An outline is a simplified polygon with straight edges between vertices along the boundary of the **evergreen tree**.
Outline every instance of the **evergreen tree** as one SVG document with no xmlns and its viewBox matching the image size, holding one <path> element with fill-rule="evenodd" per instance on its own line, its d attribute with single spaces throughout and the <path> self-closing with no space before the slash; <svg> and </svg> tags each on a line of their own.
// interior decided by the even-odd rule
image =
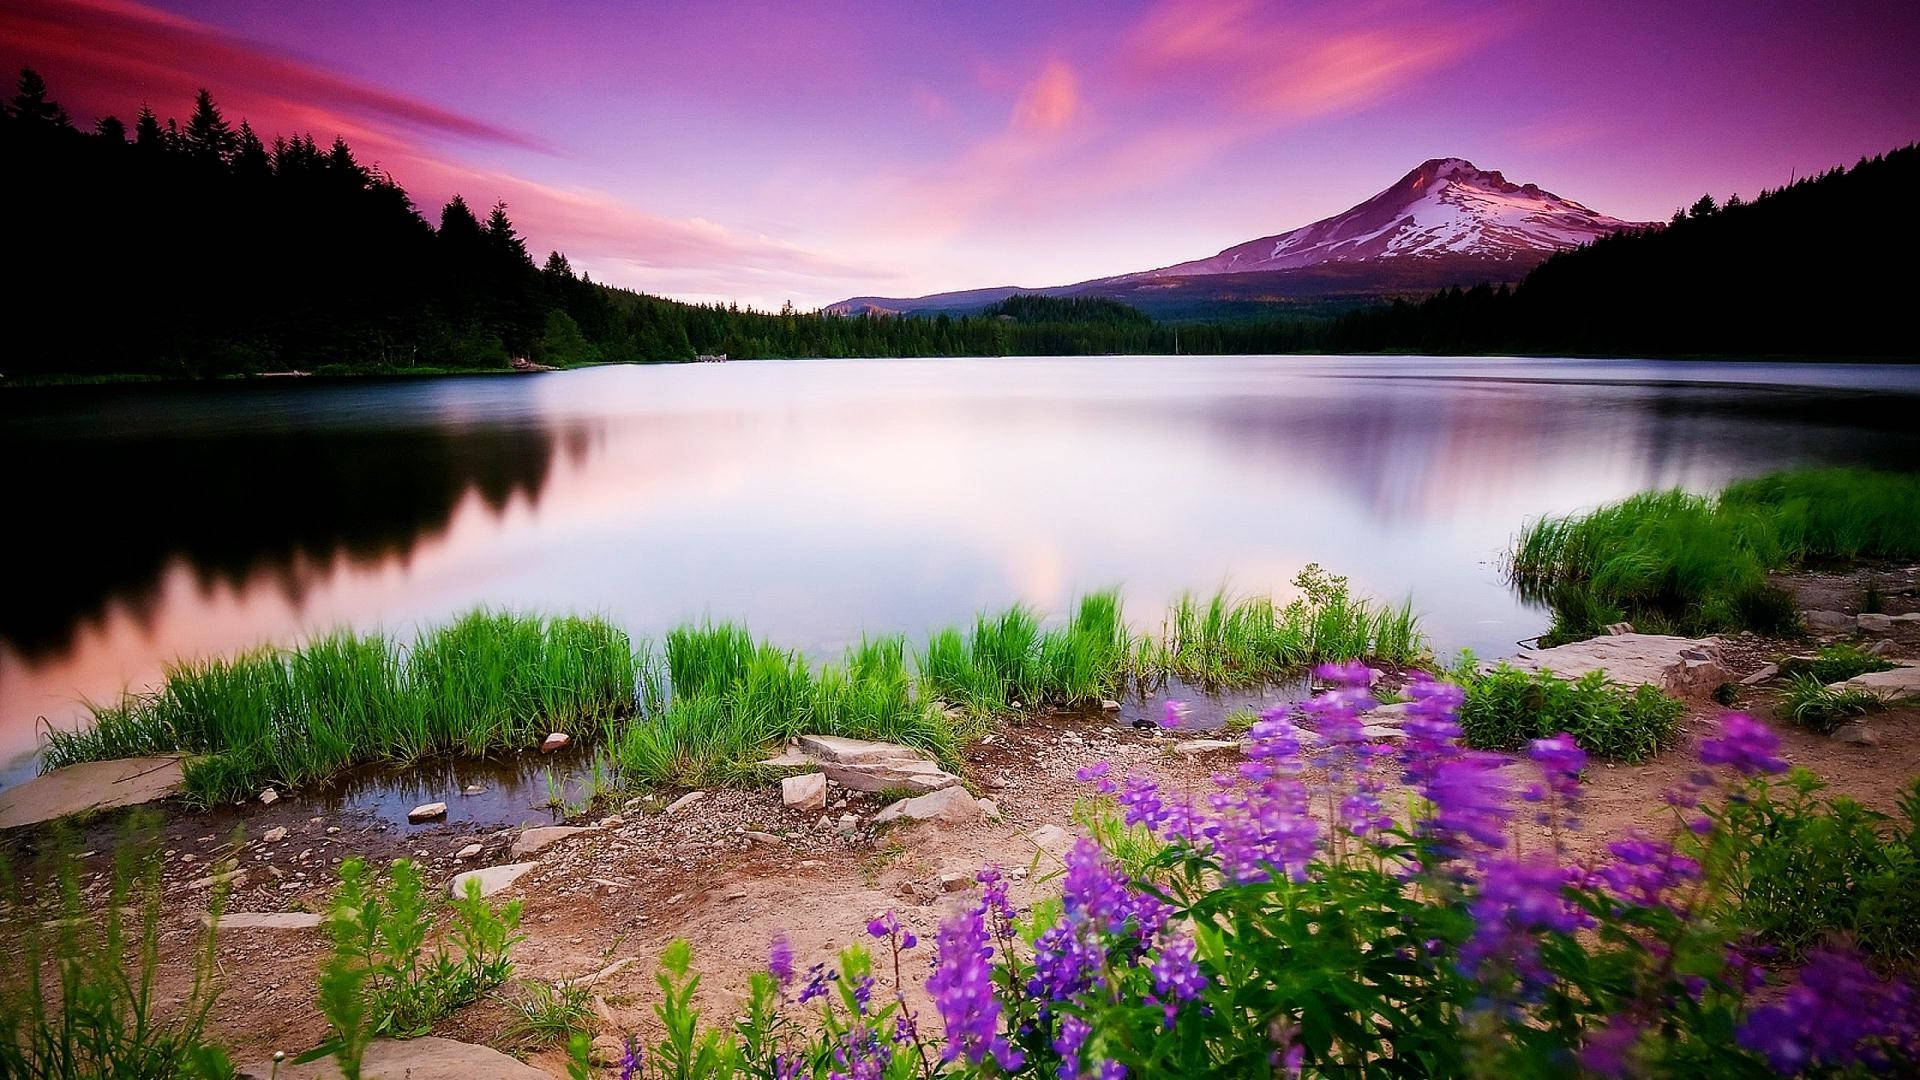
<svg viewBox="0 0 1920 1080">
<path fill-rule="evenodd" d="M 117 116 L 108 115 L 100 118 L 96 123 L 96 133 L 107 141 L 116 145 L 126 143 L 126 129 L 124 124 Z"/>
<path fill-rule="evenodd" d="M 33 68 L 22 68 L 17 85 L 17 92 L 11 103 L 11 116 L 25 127 L 43 129 L 71 129 L 71 123 L 63 108 L 49 99 L 47 87 L 43 79 Z"/>
<path fill-rule="evenodd" d="M 135 128 L 135 144 L 140 147 L 152 150 L 159 150 L 163 144 L 163 133 L 156 115 L 148 105 L 143 104 L 137 117 Z"/>
<path fill-rule="evenodd" d="M 196 95 L 195 108 L 187 126 L 184 138 L 184 148 L 196 158 L 205 162 L 227 163 L 237 147 L 237 138 L 206 88 L 201 88 Z"/>
<path fill-rule="evenodd" d="M 489 241 L 495 251 L 519 263 L 532 264 L 524 242 L 518 235 L 506 212 L 507 204 L 503 201 L 497 201 L 492 209 L 487 224 L 486 233 Z"/>
</svg>

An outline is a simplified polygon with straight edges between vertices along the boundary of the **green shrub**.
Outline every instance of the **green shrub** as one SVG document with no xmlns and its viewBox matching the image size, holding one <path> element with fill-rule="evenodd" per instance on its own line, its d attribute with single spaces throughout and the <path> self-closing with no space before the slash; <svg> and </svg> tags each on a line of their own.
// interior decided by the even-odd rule
<svg viewBox="0 0 1920 1080">
<path fill-rule="evenodd" d="M 566 1041 L 576 1033 L 590 1032 L 594 1017 L 591 987 L 571 982 L 554 983 L 536 979 L 522 981 L 518 992 L 509 999 L 511 1014 L 507 1031 L 507 1039 L 538 1045 L 549 1045 Z"/>
<path fill-rule="evenodd" d="M 1466 745 L 1480 749 L 1513 751 L 1525 748 L 1529 741 L 1568 732 L 1583 750 L 1626 763 L 1646 760 L 1673 742 L 1685 705 L 1647 684 L 1630 690 L 1612 682 L 1597 670 L 1572 681 L 1546 672 L 1527 672 L 1502 664 L 1485 673 L 1476 673 L 1468 662 L 1452 674 L 1466 692 L 1458 717 Z"/>
<path fill-rule="evenodd" d="M 1890 670 L 1895 666 L 1879 656 L 1851 643 L 1839 642 L 1820 646 L 1807 672 L 1822 685 L 1843 681 L 1865 673 Z"/>
<path fill-rule="evenodd" d="M 1793 959 L 1837 932 L 1850 936 L 1870 957 L 1890 969 L 1908 968 L 1920 955 L 1920 878 L 1920 782 L 1914 783 L 1901 801 L 1902 818 L 1898 823 L 1845 797 L 1822 797 L 1825 785 L 1805 769 L 1795 769 L 1783 783 L 1756 784 L 1709 814 L 1717 829 L 1698 845 L 1696 853 L 1726 885 L 1713 899 L 1725 916 Z"/>
</svg>

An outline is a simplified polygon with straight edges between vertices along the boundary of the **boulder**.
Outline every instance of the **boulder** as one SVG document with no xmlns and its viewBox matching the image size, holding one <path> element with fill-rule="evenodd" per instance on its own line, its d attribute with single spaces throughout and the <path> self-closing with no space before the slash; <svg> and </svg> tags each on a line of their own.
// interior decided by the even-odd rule
<svg viewBox="0 0 1920 1080">
<path fill-rule="evenodd" d="M 550 1080 L 547 1074 L 506 1054 L 484 1046 L 437 1037 L 428 1036 L 403 1040 L 376 1040 L 368 1045 L 362 1061 L 362 1075 L 369 1080 L 472 1080 L 483 1077 L 489 1080 Z M 246 1066 L 237 1073 L 241 1080 L 339 1080 L 343 1075 L 331 1057 L 303 1065 L 266 1062 Z"/>
<path fill-rule="evenodd" d="M 982 815 L 990 821 L 998 821 L 1001 817 L 1001 812 L 996 802 L 986 799 L 978 799 L 977 804 Z"/>
<path fill-rule="evenodd" d="M 561 732 L 551 732 L 543 741 L 540 747 L 541 753 L 550 753 L 566 748 L 571 742 L 571 736 Z"/>
<path fill-rule="evenodd" d="M 1507 662 L 1522 670 L 1546 671 L 1564 678 L 1574 679 L 1596 670 L 1603 671 L 1610 680 L 1627 687 L 1650 685 L 1676 697 L 1706 697 L 1732 677 L 1721 660 L 1717 638 L 1693 639 L 1683 637 L 1635 633 L 1594 638 L 1551 648 L 1524 651 Z"/>
<path fill-rule="evenodd" d="M 1864 690 L 1887 702 L 1909 698 L 1920 697 L 1920 666 L 1899 666 L 1885 671 L 1865 673 L 1831 685 L 1841 689 Z"/>
<path fill-rule="evenodd" d="M 536 854 L 560 840 L 582 833 L 596 831 L 590 827 L 580 826 L 544 826 L 525 829 L 519 834 L 511 848 L 511 856 L 518 859 Z"/>
<path fill-rule="evenodd" d="M 185 789 L 181 756 L 170 755 L 87 762 L 56 769 L 0 793 L 0 829 L 42 822 L 80 812 L 140 804 L 178 795 Z"/>
<path fill-rule="evenodd" d="M 704 799 L 707 793 L 703 790 L 695 790 L 682 795 L 666 806 L 663 813 L 667 815 L 671 815 Z"/>
<path fill-rule="evenodd" d="M 1801 620 L 1807 628 L 1817 631 L 1836 632 L 1847 632 L 1856 629 L 1858 624 L 1854 616 L 1843 612 L 1827 610 L 1809 610 L 1801 612 Z"/>
<path fill-rule="evenodd" d="M 417 806 L 408 812 L 408 818 L 410 822 L 417 823 L 444 817 L 447 813 L 447 805 L 443 802 L 434 802 Z"/>
<path fill-rule="evenodd" d="M 827 778 L 848 789 L 865 792 L 879 792 L 897 789 L 928 792 L 954 787 L 960 784 L 960 778 L 942 769 L 937 763 L 919 758 L 904 758 L 845 764 L 826 762 L 821 765 Z"/>
<path fill-rule="evenodd" d="M 1365 724 L 1362 729 L 1363 736 L 1370 741 L 1394 741 L 1401 740 L 1406 737 L 1405 732 L 1397 726 L 1378 724 Z"/>
<path fill-rule="evenodd" d="M 278 843 L 286 838 L 288 834 L 288 828 L 284 826 L 279 826 L 268 830 L 262 835 L 262 842 L 268 844 Z"/>
<path fill-rule="evenodd" d="M 839 736 L 803 734 L 796 739 L 799 750 L 820 761 L 844 764 L 905 759 L 925 759 L 925 755 L 911 748 L 898 744 L 857 739 Z"/>
<path fill-rule="evenodd" d="M 1871 746 L 1877 744 L 1878 738 L 1868 726 L 1859 722 L 1852 722 L 1843 725 L 1831 733 L 1832 737 L 1839 741 L 1858 746 Z"/>
<path fill-rule="evenodd" d="M 535 868 L 537 863 L 523 862 L 482 868 L 463 872 L 454 876 L 449 887 L 450 894 L 455 897 L 463 896 L 468 880 L 477 881 L 480 885 L 480 896 L 489 897 L 510 887 L 521 877 Z"/>
<path fill-rule="evenodd" d="M 1062 856 L 1075 845 L 1075 837 L 1067 830 L 1055 824 L 1045 824 L 1027 834 L 1027 839 L 1040 849 L 1058 857 Z"/>
<path fill-rule="evenodd" d="M 759 764 L 764 767 L 775 768 L 789 768 L 810 766 L 815 764 L 815 759 L 793 746 L 789 746 L 781 754 L 762 760 Z"/>
<path fill-rule="evenodd" d="M 1738 681 L 1741 686 L 1752 687 L 1770 680 L 1780 675 L 1781 669 L 1779 665 L 1769 663 Z"/>
<path fill-rule="evenodd" d="M 899 800 L 880 811 L 874 818 L 875 824 L 884 824 L 898 820 L 919 821 L 965 822 L 980 816 L 981 810 L 976 800 L 961 787 L 946 787 L 921 796 Z"/>
<path fill-rule="evenodd" d="M 457 850 L 454 857 L 459 861 L 468 861 L 479 856 L 484 848 L 478 843 L 471 843 Z"/>
<path fill-rule="evenodd" d="M 1890 633 L 1894 627 L 1894 620 L 1890 615 L 1875 613 L 1867 613 L 1857 616 L 1856 624 L 1860 630 L 1875 633 Z"/>
<path fill-rule="evenodd" d="M 784 805 L 806 811 L 821 810 L 825 808 L 827 800 L 827 776 L 823 773 L 816 772 L 787 777 L 782 780 L 782 797 Z"/>
</svg>

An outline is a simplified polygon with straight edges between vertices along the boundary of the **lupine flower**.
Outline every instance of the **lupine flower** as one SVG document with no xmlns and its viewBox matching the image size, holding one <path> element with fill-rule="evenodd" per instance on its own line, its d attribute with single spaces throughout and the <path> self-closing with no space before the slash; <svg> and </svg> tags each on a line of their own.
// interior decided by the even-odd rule
<svg viewBox="0 0 1920 1080">
<path fill-rule="evenodd" d="M 1068 1015 L 1061 1019 L 1059 1033 L 1051 1043 L 1052 1049 L 1062 1057 L 1056 1073 L 1060 1080 L 1077 1080 L 1081 1072 L 1080 1053 L 1091 1031 L 1090 1025 L 1078 1016 Z"/>
<path fill-rule="evenodd" d="M 948 1062 L 963 1057 L 976 1066 L 991 1056 L 1003 1070 L 1017 1069 L 1025 1059 L 998 1031 L 1000 1007 L 994 991 L 991 961 L 994 950 L 986 927 L 984 907 L 978 908 L 942 923 L 937 939 L 937 963 L 925 986 L 944 1020 L 947 1044 L 943 1059 Z"/>
<path fill-rule="evenodd" d="M 1115 789 L 1115 783 L 1108 777 L 1111 767 L 1110 762 L 1104 760 L 1080 768 L 1076 772 L 1076 779 L 1082 782 L 1093 783 L 1100 794 L 1111 794 Z"/>
<path fill-rule="evenodd" d="M 1110 1059 L 1102 1062 L 1098 1071 L 1098 1080 L 1123 1080 L 1128 1074 L 1127 1069 L 1120 1062 Z"/>
<path fill-rule="evenodd" d="M 1881 981 L 1872 974 L 1855 954 L 1823 949 L 1812 954 L 1781 1002 L 1756 1008 L 1737 1034 L 1737 1043 L 1766 1057 L 1772 1068 L 1786 1075 L 1817 1067 L 1841 1069 L 1858 1064 L 1876 1072 L 1890 1067 L 1889 1050 L 1899 1049 L 1906 1056 L 1920 1050 L 1920 1046 L 1911 1045 L 1920 1026 L 1920 1007 L 1910 986 L 1898 980 Z"/>
<path fill-rule="evenodd" d="M 1631 1053 L 1642 1032 L 1641 1027 L 1624 1017 L 1618 1017 L 1589 1035 L 1579 1055 L 1580 1064 L 1587 1070 L 1600 1076 L 1613 1078 L 1631 1075 Z"/>
<path fill-rule="evenodd" d="M 982 885 L 982 904 L 988 911 L 1003 923 L 1009 923 L 1015 918 L 1015 911 L 1008 897 L 1009 882 L 1005 879 L 997 867 L 990 866 L 981 868 L 976 874 L 976 881 Z M 909 942 L 913 940 L 910 932 L 906 935 Z M 906 944 L 907 949 L 913 944 Z"/>
<path fill-rule="evenodd" d="M 629 1034 L 625 1039 L 622 1055 L 619 1062 L 621 1080 L 634 1080 L 641 1070 L 644 1055 L 641 1044 L 635 1036 Z"/>
<path fill-rule="evenodd" d="M 1571 933 L 1587 923 L 1584 914 L 1565 897 L 1566 871 L 1548 859 L 1496 859 L 1485 864 L 1478 893 L 1469 906 L 1475 929 L 1460 951 L 1460 968 L 1467 975 L 1486 978 L 1500 971 L 1511 971 L 1527 986 L 1542 983 L 1547 975 L 1538 958 L 1538 937 L 1543 932 Z"/>
<path fill-rule="evenodd" d="M 794 959 L 791 945 L 784 934 L 777 934 L 772 940 L 769 948 L 768 969 L 783 990 L 790 984 L 794 976 Z"/>
<path fill-rule="evenodd" d="M 1172 730 L 1181 727 L 1190 711 L 1190 706 L 1185 702 L 1168 699 L 1164 704 L 1160 726 L 1165 729 Z"/>
<path fill-rule="evenodd" d="M 1421 792 L 1434 806 L 1434 814 L 1427 826 L 1445 850 L 1456 851 L 1463 847 L 1462 840 L 1496 849 L 1506 845 L 1505 829 L 1511 810 L 1508 804 L 1509 789 L 1506 777 L 1498 770 L 1503 761 L 1497 754 L 1467 753 L 1436 763 Z"/>
<path fill-rule="evenodd" d="M 1608 850 L 1615 858 L 1597 870 L 1597 877 L 1615 897 L 1627 903 L 1643 907 L 1663 907 L 1679 911 L 1681 901 L 1671 893 L 1683 886 L 1699 880 L 1702 867 L 1693 859 L 1675 852 L 1670 845 L 1636 835 L 1608 844 Z"/>
<path fill-rule="evenodd" d="M 1163 942 L 1158 955 L 1149 968 L 1154 981 L 1155 991 L 1173 1002 L 1192 1001 L 1204 991 L 1208 981 L 1197 964 L 1195 939 L 1189 936 L 1179 936 Z"/>
<path fill-rule="evenodd" d="M 1778 755 L 1778 737 L 1768 726 L 1744 714 L 1734 713 L 1722 717 L 1719 736 L 1702 740 L 1698 752 L 1699 761 L 1707 765 L 1726 765 L 1745 776 L 1782 773 L 1788 769 L 1788 763 Z"/>
<path fill-rule="evenodd" d="M 1564 799 L 1570 800 L 1577 799 L 1580 793 L 1579 778 L 1586 765 L 1587 755 L 1575 742 L 1571 735 L 1564 732 L 1551 738 L 1531 740 L 1528 756 L 1540 766 L 1545 777 L 1548 790 Z"/>
<path fill-rule="evenodd" d="M 828 983 L 838 979 L 838 973 L 829 969 L 823 964 L 817 964 L 809 969 L 807 982 L 797 1000 L 799 1004 L 805 1004 L 814 998 L 823 996 L 827 991 Z"/>
</svg>

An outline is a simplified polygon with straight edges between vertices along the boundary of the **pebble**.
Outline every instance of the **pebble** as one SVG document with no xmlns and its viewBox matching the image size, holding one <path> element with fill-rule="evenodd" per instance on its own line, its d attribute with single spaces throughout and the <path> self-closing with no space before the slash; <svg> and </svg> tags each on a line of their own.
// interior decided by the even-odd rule
<svg viewBox="0 0 1920 1080">
<path fill-rule="evenodd" d="M 282 825 L 271 829 L 262 835 L 262 842 L 269 844 L 277 843 L 285 839 L 288 833 L 288 829 Z"/>
</svg>

